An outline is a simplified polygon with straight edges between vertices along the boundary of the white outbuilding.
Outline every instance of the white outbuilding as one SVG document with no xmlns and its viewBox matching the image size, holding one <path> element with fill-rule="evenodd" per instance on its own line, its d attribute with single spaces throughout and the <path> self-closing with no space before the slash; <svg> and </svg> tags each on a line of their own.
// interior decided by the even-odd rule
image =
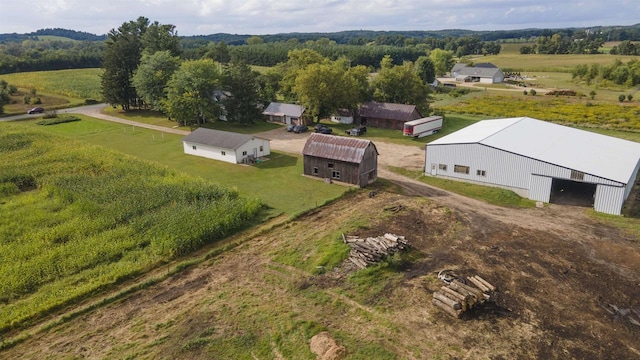
<svg viewBox="0 0 640 360">
<path fill-rule="evenodd" d="M 443 177 L 510 189 L 522 196 L 536 201 L 587 206 L 593 206 L 596 211 L 620 216 L 624 204 L 636 180 L 640 164 L 640 143 L 615 138 L 527 117 L 481 121 L 427 144 L 425 159 L 425 175 Z"/>
<path fill-rule="evenodd" d="M 183 143 L 184 153 L 232 163 L 251 163 L 259 158 L 270 154 L 270 140 L 249 134 L 242 134 L 204 128 L 198 128 L 183 138 Z"/>
</svg>

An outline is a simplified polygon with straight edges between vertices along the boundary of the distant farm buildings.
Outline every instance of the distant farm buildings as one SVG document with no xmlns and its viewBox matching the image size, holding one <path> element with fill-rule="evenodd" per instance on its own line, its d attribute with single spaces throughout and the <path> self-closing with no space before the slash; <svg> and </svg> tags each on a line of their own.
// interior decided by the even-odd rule
<svg viewBox="0 0 640 360">
<path fill-rule="evenodd" d="M 183 138 L 183 143 L 184 153 L 232 163 L 251 163 L 259 158 L 270 154 L 270 140 L 247 134 L 242 134 L 204 128 L 199 128 Z"/>
<path fill-rule="evenodd" d="M 456 81 L 461 82 L 475 82 L 491 84 L 503 82 L 505 77 L 502 71 L 496 66 L 490 63 L 479 63 L 473 66 L 469 66 L 463 63 L 456 63 L 451 71 L 451 77 L 455 78 Z"/>
<path fill-rule="evenodd" d="M 301 121 L 301 117 L 305 110 L 301 105 L 273 102 L 261 113 L 266 116 L 266 120 L 271 122 L 275 122 L 287 125 L 304 125 Z"/>
<path fill-rule="evenodd" d="M 402 130 L 405 122 L 422 118 L 422 116 L 415 105 L 409 105 L 393 103 L 381 103 L 372 101 L 362 104 L 359 109 L 357 119 L 360 124 L 373 127 L 394 129 L 395 130 Z"/>
<path fill-rule="evenodd" d="M 443 177 L 510 189 L 524 197 L 541 202 L 587 206 L 592 206 L 598 212 L 619 215 L 637 177 L 640 164 L 640 143 L 628 141 L 526 117 L 480 121 L 470 126 L 426 144 L 425 175 Z"/>
<path fill-rule="evenodd" d="M 378 152 L 375 146 L 371 141 L 346 137 L 314 133 L 309 136 L 303 150 L 304 174 L 311 176 L 353 184 L 363 187 L 377 180 L 377 166 Z"/>
</svg>

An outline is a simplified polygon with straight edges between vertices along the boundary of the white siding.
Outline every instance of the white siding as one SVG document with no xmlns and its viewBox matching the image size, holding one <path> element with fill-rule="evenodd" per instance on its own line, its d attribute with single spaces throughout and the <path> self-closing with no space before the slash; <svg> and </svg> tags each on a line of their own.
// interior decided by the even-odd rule
<svg viewBox="0 0 640 360">
<path fill-rule="evenodd" d="M 331 121 L 335 123 L 348 124 L 352 124 L 353 122 L 353 117 L 349 116 L 341 116 L 335 115 L 331 117 Z"/>
<path fill-rule="evenodd" d="M 473 143 L 469 144 L 427 145 L 425 159 L 425 164 L 429 164 L 424 174 L 431 175 L 431 164 L 446 164 L 446 172 L 438 168 L 437 175 L 492 186 L 497 186 L 510 189 L 533 200 L 548 202 L 550 198 L 552 178 L 571 180 L 571 169 L 558 166 L 504 151 L 480 144 Z M 597 184 L 595 207 L 596 211 L 612 214 L 619 214 L 625 198 L 628 194 L 624 184 L 588 174 L 584 174 L 583 182 Z M 469 166 L 469 174 L 458 173 L 454 171 L 456 165 Z M 485 173 L 478 174 L 478 170 Z"/>
<path fill-rule="evenodd" d="M 270 144 L 269 140 L 262 139 L 258 138 L 255 138 L 236 149 L 236 163 L 242 163 L 244 158 L 250 155 L 254 155 L 254 148 L 256 157 L 266 156 L 270 154 Z M 260 146 L 262 146 L 262 151 L 260 151 Z M 242 154 L 246 151 L 247 155 Z"/>
<path fill-rule="evenodd" d="M 529 197 L 531 200 L 540 201 L 548 203 L 550 199 L 551 189 L 553 179 L 551 177 L 535 175 L 532 173 L 531 186 L 529 193 Z"/>
<path fill-rule="evenodd" d="M 194 143 L 183 141 L 184 150 L 185 154 L 194 155 L 227 162 L 232 163 L 237 163 L 236 158 L 236 153 L 232 150 L 215 147 Z"/>
<path fill-rule="evenodd" d="M 624 200 L 625 187 L 610 186 L 599 184 L 596 189 L 594 207 L 595 211 L 601 212 L 614 215 L 620 215 Z"/>
</svg>

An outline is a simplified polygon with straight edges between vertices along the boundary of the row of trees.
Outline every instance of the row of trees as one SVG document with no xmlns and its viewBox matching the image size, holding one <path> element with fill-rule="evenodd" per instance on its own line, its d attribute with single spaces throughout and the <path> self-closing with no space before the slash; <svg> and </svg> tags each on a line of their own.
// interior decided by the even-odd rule
<svg viewBox="0 0 640 360">
<path fill-rule="evenodd" d="M 434 81 L 436 74 L 447 72 L 453 64 L 453 52 L 438 49 L 417 57 L 416 61 L 394 61 L 391 55 L 382 56 L 377 73 L 372 76 L 370 67 L 354 64 L 346 57 L 331 59 L 310 48 L 289 50 L 285 61 L 280 62 L 264 74 L 256 73 L 241 59 L 226 54 L 224 47 L 212 46 L 206 54 L 217 57 L 218 62 L 206 57 L 202 59 L 182 60 L 173 25 L 150 24 L 148 19 L 140 17 L 110 32 L 105 51 L 102 85 L 105 101 L 128 110 L 135 107 L 151 107 L 182 123 L 199 125 L 204 121 L 223 118 L 232 122 L 249 123 L 260 119 L 260 105 L 279 99 L 302 104 L 314 119 L 324 118 L 339 109 L 355 109 L 363 102 L 373 100 L 417 105 L 423 114 L 428 114 L 429 83 Z"/>
<path fill-rule="evenodd" d="M 619 45 L 611 47 L 610 54 L 615 55 L 640 55 L 640 44 L 633 43 L 628 40 L 624 40 Z"/>
<path fill-rule="evenodd" d="M 0 44 L 0 74 L 34 71 L 67 69 L 78 68 L 91 68 L 100 67 L 104 49 L 104 42 L 86 41 L 77 42 L 57 40 L 53 41 L 26 40 L 22 42 L 9 42 L 4 44 Z"/>
<path fill-rule="evenodd" d="M 561 33 L 557 33 L 550 36 L 541 36 L 537 38 L 535 44 L 531 46 L 524 46 L 520 48 L 520 54 L 527 54 L 536 53 L 541 54 L 596 54 L 600 53 L 600 49 L 605 42 L 603 38 L 595 35 L 571 36 Z"/>
<path fill-rule="evenodd" d="M 582 80 L 590 84 L 597 81 L 610 81 L 619 85 L 634 86 L 640 84 L 640 61 L 633 59 L 625 63 L 618 59 L 616 59 L 611 65 L 604 66 L 597 64 L 586 65 L 584 64 L 576 66 L 572 72 L 572 77 Z"/>
</svg>

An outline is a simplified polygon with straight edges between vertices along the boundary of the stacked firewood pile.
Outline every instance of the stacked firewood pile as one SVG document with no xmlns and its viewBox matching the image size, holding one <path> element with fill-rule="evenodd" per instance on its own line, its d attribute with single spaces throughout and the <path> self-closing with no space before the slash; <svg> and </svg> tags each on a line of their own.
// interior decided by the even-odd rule
<svg viewBox="0 0 640 360">
<path fill-rule="evenodd" d="M 453 317 L 459 318 L 462 313 L 481 305 L 490 299 L 496 289 L 494 285 L 491 284 L 479 276 L 475 275 L 465 279 L 460 277 L 446 278 L 439 276 L 448 285 L 440 287 L 440 290 L 433 293 L 432 303 Z"/>
<path fill-rule="evenodd" d="M 361 269 L 363 269 L 382 260 L 386 256 L 392 255 L 398 251 L 405 249 L 408 245 L 408 241 L 402 236 L 387 233 L 382 236 L 374 237 L 361 238 L 357 236 L 348 236 L 342 235 L 344 242 L 351 247 L 349 260 Z"/>
</svg>

